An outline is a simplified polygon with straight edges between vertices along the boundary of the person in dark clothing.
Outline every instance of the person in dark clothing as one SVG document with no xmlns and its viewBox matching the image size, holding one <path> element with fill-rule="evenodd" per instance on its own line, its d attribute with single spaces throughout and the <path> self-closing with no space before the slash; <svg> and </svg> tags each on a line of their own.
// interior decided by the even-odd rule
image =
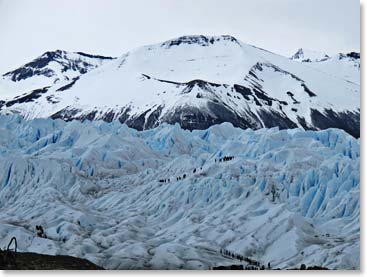
<svg viewBox="0 0 367 277">
<path fill-rule="evenodd" d="M 46 235 L 44 234 L 44 230 L 42 226 L 40 226 L 36 225 L 37 236 L 42 238 L 46 238 Z"/>
</svg>

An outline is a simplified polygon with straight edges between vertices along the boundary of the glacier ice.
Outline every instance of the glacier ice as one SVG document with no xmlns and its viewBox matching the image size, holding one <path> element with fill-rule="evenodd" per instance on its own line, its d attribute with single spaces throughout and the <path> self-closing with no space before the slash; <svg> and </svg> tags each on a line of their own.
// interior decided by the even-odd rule
<svg viewBox="0 0 367 277">
<path fill-rule="evenodd" d="M 163 125 L 151 130 L 137 131 L 119 123 L 64 121 L 47 119 L 23 120 L 20 116 L 0 116 L 0 247 L 4 247 L 13 235 L 17 237 L 20 250 L 51 254 L 65 254 L 85 258 L 108 269 L 158 268 L 163 269 L 205 269 L 217 265 L 230 264 L 234 261 L 220 255 L 219 250 L 224 248 L 273 266 L 283 268 L 295 267 L 303 263 L 337 269 L 359 269 L 360 228 L 359 218 L 360 154 L 360 141 L 338 129 L 319 131 L 264 129 L 254 131 L 235 128 L 229 123 L 213 126 L 206 130 L 185 131 L 178 125 Z M 47 238 L 36 237 L 35 224 L 44 226 Z M 234 156 L 233 161 L 217 162 L 222 156 Z M 170 180 L 161 184 L 160 179 Z"/>
</svg>

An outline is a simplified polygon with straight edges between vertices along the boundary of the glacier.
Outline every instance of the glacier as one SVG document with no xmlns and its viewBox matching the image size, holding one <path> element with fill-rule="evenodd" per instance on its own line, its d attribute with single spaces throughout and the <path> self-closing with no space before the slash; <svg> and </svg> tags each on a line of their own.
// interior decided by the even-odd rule
<svg viewBox="0 0 367 277">
<path fill-rule="evenodd" d="M 69 121 L 42 119 L 25 120 L 18 115 L 2 116 L 0 118 L 0 248 L 6 246 L 12 236 L 17 236 L 19 250 L 56 255 L 70 255 L 87 259 L 108 269 L 207 269 L 219 265 L 234 264 L 234 260 L 220 255 L 220 249 L 227 249 L 276 268 L 287 269 L 305 264 L 323 266 L 332 269 L 359 269 L 360 233 L 360 140 L 339 129 L 312 131 L 273 128 L 256 130 L 235 128 L 229 123 L 214 125 L 205 130 L 184 130 L 178 125 L 163 124 L 153 129 L 138 131 L 118 122 L 88 121 Z M 35 225 L 42 225 L 48 238 L 36 237 Z M 225 156 L 234 156 L 232 160 L 219 162 Z"/>
</svg>

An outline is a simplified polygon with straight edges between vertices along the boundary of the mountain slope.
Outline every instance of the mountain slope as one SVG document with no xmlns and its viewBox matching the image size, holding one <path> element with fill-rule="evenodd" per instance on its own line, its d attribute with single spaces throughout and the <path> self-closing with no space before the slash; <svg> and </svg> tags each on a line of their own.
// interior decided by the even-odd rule
<svg viewBox="0 0 367 277">
<path fill-rule="evenodd" d="M 12 98 L 27 92 L 45 87 L 52 86 L 53 84 L 65 81 L 70 81 L 109 61 L 113 60 L 114 58 L 87 54 L 80 52 L 73 53 L 59 50 L 47 52 L 17 69 L 2 75 L 0 81 L 0 97 L 3 98 L 7 97 Z"/>
<path fill-rule="evenodd" d="M 340 53 L 336 55 L 330 56 L 325 54 L 312 51 L 306 51 L 302 49 L 299 49 L 296 54 L 291 57 L 291 59 L 297 61 L 305 63 L 309 66 L 321 71 L 332 76 L 352 82 L 360 85 L 360 54 L 355 52 L 345 53 L 347 54 Z"/>
<path fill-rule="evenodd" d="M 359 269 L 360 229 L 359 219 L 360 213 L 360 146 L 359 141 L 341 130 L 334 129 L 315 131 L 264 129 L 255 131 L 235 128 L 228 122 L 205 130 L 186 131 L 177 126 L 163 124 L 157 128 L 140 132 L 118 123 L 65 121 L 39 119 L 26 121 L 16 116 L 8 117 L 0 116 L 0 244 L 3 248 L 13 235 L 17 237 L 19 250 L 55 255 L 70 255 L 84 258 L 108 269 L 206 269 L 218 265 L 233 264 L 233 260 L 220 255 L 220 249 L 226 249 L 258 261 L 266 265 L 270 262 L 273 268 L 298 268 L 301 264 L 322 266 L 332 269 Z M 38 238 L 34 228 L 37 224 L 43 226 L 47 238 Z M 226 156 L 234 156 L 230 161 L 219 161 Z"/>
<path fill-rule="evenodd" d="M 102 119 L 106 121 L 117 120 L 139 130 L 155 127 L 164 122 L 173 124 L 178 123 L 186 129 L 204 129 L 218 123 L 229 122 L 239 127 L 258 129 L 264 127 L 323 129 L 333 127 L 343 129 L 355 136 L 359 137 L 359 118 L 360 114 L 359 85 L 331 75 L 306 65 L 241 42 L 230 36 L 207 37 L 203 36 L 185 36 L 159 44 L 142 47 L 131 51 L 117 59 L 109 62 L 71 81 L 61 82 L 50 87 L 40 87 L 41 91 L 33 91 L 23 97 L 2 102 L 1 113 L 18 113 L 28 119 L 43 117 L 67 119 L 91 120 Z"/>
<path fill-rule="evenodd" d="M 301 62 L 318 62 L 329 58 L 329 56 L 325 53 L 320 52 L 306 49 L 301 48 L 297 50 L 297 52 L 290 58 L 293 60 Z"/>
</svg>

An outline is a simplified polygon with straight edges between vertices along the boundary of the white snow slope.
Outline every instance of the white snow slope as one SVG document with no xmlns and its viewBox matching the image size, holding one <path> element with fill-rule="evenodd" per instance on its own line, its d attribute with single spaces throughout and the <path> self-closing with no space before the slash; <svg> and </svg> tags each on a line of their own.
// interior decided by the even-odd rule
<svg viewBox="0 0 367 277">
<path fill-rule="evenodd" d="M 302 62 L 307 65 L 318 70 L 330 75 L 356 84 L 360 84 L 360 57 L 359 53 L 352 53 L 344 54 L 340 53 L 336 55 L 329 56 L 325 54 L 314 51 L 299 49 L 296 54 L 291 57 L 291 59 L 300 62 Z"/>
<path fill-rule="evenodd" d="M 39 118 L 86 119 L 95 120 L 102 119 L 106 121 L 118 120 L 138 130 L 143 130 L 155 127 L 164 122 L 172 124 L 179 123 L 184 129 L 205 129 L 214 124 L 229 122 L 238 127 L 255 129 L 278 126 L 284 128 L 324 129 L 330 127 L 341 128 L 359 138 L 360 88 L 359 83 L 355 83 L 314 68 L 310 66 L 244 43 L 230 36 L 185 36 L 158 44 L 137 48 L 82 75 L 76 80 L 60 82 L 42 91 L 37 91 L 0 103 L 1 114 L 17 113 L 28 119 Z M 0 95 L 5 94 L 8 89 L 0 85 Z"/>
<path fill-rule="evenodd" d="M 0 76 L 0 98 L 1 100 L 14 98 L 23 94 L 28 94 L 33 90 L 52 86 L 52 85 L 64 82 L 69 82 L 90 71 L 114 59 L 109 57 L 91 55 L 80 52 L 75 53 L 65 51 L 57 50 L 47 52 L 28 63 L 17 69 Z"/>
<path fill-rule="evenodd" d="M 338 128 L 320 131 L 261 129 L 256 131 L 235 128 L 229 123 L 213 126 L 206 130 L 185 131 L 177 125 L 162 125 L 151 130 L 137 131 L 117 122 L 107 123 L 99 121 L 86 122 L 43 119 L 25 121 L 18 116 L 0 116 L 0 246 L 4 247 L 12 236 L 17 236 L 19 250 L 53 254 L 65 254 L 85 258 L 108 269 L 206 269 L 216 265 L 240 263 L 220 255 L 219 250 L 224 248 L 259 261 L 263 264 L 271 263 L 272 267 L 289 268 L 302 264 L 323 266 L 333 269 L 359 269 L 360 229 L 359 219 L 360 161 L 360 141 Z M 38 238 L 35 233 L 35 224 L 44 226 L 47 238 Z M 232 161 L 214 162 L 224 156 L 235 156 Z M 170 183 L 160 183 L 159 179 L 169 179 Z"/>
<path fill-rule="evenodd" d="M 301 48 L 297 50 L 297 52 L 290 58 L 293 60 L 301 62 L 318 62 L 329 58 L 329 56 L 325 53 L 317 51 L 306 49 Z"/>
</svg>

